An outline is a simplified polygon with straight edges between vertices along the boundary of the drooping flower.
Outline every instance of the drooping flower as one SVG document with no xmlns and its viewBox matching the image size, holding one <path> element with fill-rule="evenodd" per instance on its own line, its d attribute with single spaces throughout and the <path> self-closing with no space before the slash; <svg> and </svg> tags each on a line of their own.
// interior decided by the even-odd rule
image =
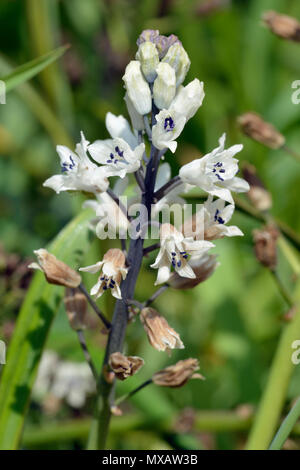
<svg viewBox="0 0 300 470">
<path fill-rule="evenodd" d="M 100 163 L 108 169 L 110 176 L 117 176 L 124 178 L 127 173 L 131 173 L 137 171 L 141 164 L 141 161 L 145 148 L 144 142 L 133 149 L 130 146 L 123 138 L 118 137 L 113 139 L 99 140 L 88 146 L 88 149 L 92 157 L 96 162 Z"/>
<path fill-rule="evenodd" d="M 180 170 L 179 175 L 183 182 L 199 187 L 210 194 L 218 197 L 232 204 L 234 203 L 231 193 L 231 191 L 238 192 L 245 192 L 249 190 L 249 184 L 241 178 L 235 176 L 239 170 L 238 165 L 238 160 L 232 157 L 237 153 L 241 151 L 243 147 L 242 145 L 235 145 L 227 149 L 224 149 L 226 134 L 223 134 L 219 141 L 219 146 L 210 153 L 183 166 Z"/>
<path fill-rule="evenodd" d="M 148 337 L 149 342 L 156 350 L 161 351 L 166 351 L 168 352 L 173 349 L 183 349 L 184 347 L 179 335 L 173 328 L 171 328 L 166 319 L 155 310 L 152 308 L 148 307 L 143 309 L 140 314 L 140 319 L 143 325 Z"/>
<path fill-rule="evenodd" d="M 142 73 L 141 67 L 141 63 L 138 61 L 132 61 L 127 65 L 123 79 L 128 95 L 132 103 L 136 110 L 139 114 L 144 115 L 148 114 L 151 110 L 152 105 L 151 96 L 151 92 L 149 86 Z"/>
<path fill-rule="evenodd" d="M 205 379 L 202 375 L 196 372 L 200 369 L 198 359 L 189 358 L 189 359 L 179 361 L 175 364 L 155 373 L 152 378 L 153 383 L 160 386 L 171 387 L 180 387 L 184 385 L 190 379 Z"/>
<path fill-rule="evenodd" d="M 194 214 L 190 220 L 189 220 L 183 225 L 182 230 L 185 236 L 189 237 L 193 237 L 197 240 L 198 239 L 213 240 L 225 237 L 243 236 L 243 232 L 236 226 L 227 226 L 226 224 L 231 218 L 235 208 L 233 204 L 229 204 L 225 206 L 225 201 L 221 199 L 217 199 L 214 201 L 212 196 L 209 196 L 206 202 L 202 205 L 201 209 Z M 199 232 L 196 228 L 200 228 Z"/>
<path fill-rule="evenodd" d="M 174 111 L 163 109 L 156 116 L 156 123 L 152 129 L 152 142 L 158 149 L 162 150 L 166 148 L 170 149 L 173 154 L 176 151 L 177 145 L 176 139 L 180 134 L 185 126 L 186 120 L 185 116 Z"/>
<path fill-rule="evenodd" d="M 189 263 L 194 272 L 196 276 L 194 279 L 184 278 L 179 276 L 177 272 L 172 272 L 167 282 L 169 286 L 175 289 L 183 290 L 190 289 L 195 287 L 209 278 L 213 274 L 215 270 L 220 264 L 220 263 L 216 261 L 217 255 L 206 254 L 206 253 L 197 257 L 192 257 L 189 262 Z"/>
<path fill-rule="evenodd" d="M 144 360 L 137 356 L 126 356 L 119 352 L 115 352 L 110 355 L 109 360 L 109 365 L 116 377 L 120 380 L 124 380 L 127 378 L 136 374 L 144 364 Z"/>
<path fill-rule="evenodd" d="M 122 299 L 121 294 L 120 285 L 121 281 L 125 279 L 127 274 L 128 269 L 125 266 L 125 255 L 121 250 L 117 249 L 109 249 L 105 255 L 104 254 L 103 260 L 93 265 L 82 268 L 80 268 L 80 271 L 89 272 L 93 274 L 102 271 L 97 282 L 91 289 L 90 293 L 98 298 L 107 290 L 110 289 L 113 296 L 118 299 Z"/>
<path fill-rule="evenodd" d="M 199 255 L 204 253 L 214 246 L 211 242 L 202 240 L 194 241 L 192 237 L 187 238 L 173 226 L 166 223 L 161 225 L 160 230 L 160 250 L 155 261 L 151 266 L 153 268 L 158 269 L 157 279 L 155 285 L 167 282 L 170 276 L 172 265 L 174 269 L 180 276 L 190 278 L 195 278 L 196 276 L 188 261 L 189 255 Z"/>
<path fill-rule="evenodd" d="M 74 289 L 78 287 L 81 282 L 81 277 L 78 273 L 45 249 L 41 248 L 42 249 L 34 250 L 34 252 L 37 257 L 38 263 L 34 262 L 27 266 L 31 269 L 39 270 L 43 272 L 45 276 L 48 283 L 62 286 L 72 288 Z"/>
<path fill-rule="evenodd" d="M 68 148 L 69 147 L 58 145 L 57 150 L 61 163 L 61 175 L 55 175 L 46 180 L 43 184 L 43 186 L 52 188 L 56 193 L 60 193 L 62 191 L 75 191 L 75 190 L 95 193 L 99 193 L 107 190 L 109 183 L 107 178 L 110 174 L 105 167 L 99 167 L 88 158 L 87 149 L 89 143 L 85 138 L 83 133 L 81 131 L 81 142 L 76 145 L 75 153 Z"/>
</svg>

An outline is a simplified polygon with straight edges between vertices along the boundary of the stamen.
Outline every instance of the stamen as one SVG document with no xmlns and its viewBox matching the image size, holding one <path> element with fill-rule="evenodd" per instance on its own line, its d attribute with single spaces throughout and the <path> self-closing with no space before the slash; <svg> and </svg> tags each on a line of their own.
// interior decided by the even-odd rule
<svg viewBox="0 0 300 470">
<path fill-rule="evenodd" d="M 175 126 L 173 119 L 169 116 L 170 117 L 165 118 L 164 125 L 164 130 L 166 130 L 168 132 L 173 130 Z"/>
</svg>

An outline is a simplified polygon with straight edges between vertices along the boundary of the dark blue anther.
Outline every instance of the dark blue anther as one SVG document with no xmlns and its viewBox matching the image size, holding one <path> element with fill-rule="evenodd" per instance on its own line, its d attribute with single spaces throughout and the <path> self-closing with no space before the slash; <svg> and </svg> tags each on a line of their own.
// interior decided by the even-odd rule
<svg viewBox="0 0 300 470">
<path fill-rule="evenodd" d="M 178 267 L 181 267 L 181 261 L 178 261 L 177 264 Z"/>
<path fill-rule="evenodd" d="M 166 118 L 164 122 L 164 130 L 166 130 L 168 132 L 173 130 L 175 126 L 173 119 L 170 116 Z"/>
</svg>

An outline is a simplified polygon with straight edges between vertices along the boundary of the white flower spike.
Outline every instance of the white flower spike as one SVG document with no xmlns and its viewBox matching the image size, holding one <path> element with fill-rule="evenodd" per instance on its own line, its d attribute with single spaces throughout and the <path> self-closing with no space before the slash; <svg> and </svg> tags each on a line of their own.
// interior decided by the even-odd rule
<svg viewBox="0 0 300 470">
<path fill-rule="evenodd" d="M 156 119 L 157 123 L 153 126 L 152 131 L 152 142 L 158 149 L 162 150 L 166 148 L 170 149 L 173 154 L 176 150 L 177 146 L 177 142 L 175 141 L 182 131 L 186 122 L 186 118 L 184 116 L 173 111 L 163 109 L 156 115 Z"/>
<path fill-rule="evenodd" d="M 107 290 L 110 289 L 113 296 L 118 299 L 122 299 L 121 298 L 120 282 L 126 278 L 128 269 L 125 266 L 125 256 L 121 250 L 117 249 L 111 249 L 104 255 L 103 260 L 93 265 L 82 268 L 80 268 L 80 271 L 94 273 L 101 271 L 101 274 L 96 284 L 91 289 L 90 293 L 98 298 Z"/>
<path fill-rule="evenodd" d="M 192 279 L 196 277 L 194 272 L 188 262 L 189 255 L 194 256 L 198 256 L 206 252 L 214 246 L 211 242 L 202 240 L 194 241 L 192 237 L 185 238 L 183 234 L 170 224 L 166 223 L 160 227 L 160 250 L 154 264 L 151 265 L 152 268 L 158 269 L 157 279 L 155 285 L 161 284 L 165 282 L 169 279 L 171 272 L 171 265 L 180 276 Z"/>
<path fill-rule="evenodd" d="M 127 173 L 132 173 L 138 170 L 141 164 L 141 160 L 146 146 L 142 143 L 133 150 L 125 140 L 121 138 L 114 138 L 116 139 L 98 140 L 88 146 L 88 150 L 95 161 L 104 165 L 109 169 L 108 171 L 111 176 L 119 176 L 123 179 Z"/>
<path fill-rule="evenodd" d="M 89 143 L 85 138 L 83 133 L 81 131 L 81 142 L 76 145 L 75 152 L 71 151 L 68 147 L 59 145 L 57 147 L 57 151 L 60 157 L 62 174 L 52 176 L 43 183 L 43 186 L 52 188 L 56 193 L 60 193 L 62 191 L 73 191 L 78 190 L 93 193 L 99 193 L 105 191 L 108 187 L 109 183 L 107 177 L 110 175 L 106 168 L 95 165 L 87 156 L 87 148 Z"/>
<path fill-rule="evenodd" d="M 223 134 L 219 141 L 219 146 L 210 153 L 183 166 L 180 170 L 179 175 L 183 182 L 199 187 L 210 194 L 218 197 L 234 205 L 231 191 L 238 192 L 247 192 L 250 188 L 247 182 L 243 179 L 235 176 L 238 171 L 238 160 L 232 157 L 243 149 L 243 145 L 235 145 L 227 149 L 224 149 L 226 134 Z"/>
</svg>

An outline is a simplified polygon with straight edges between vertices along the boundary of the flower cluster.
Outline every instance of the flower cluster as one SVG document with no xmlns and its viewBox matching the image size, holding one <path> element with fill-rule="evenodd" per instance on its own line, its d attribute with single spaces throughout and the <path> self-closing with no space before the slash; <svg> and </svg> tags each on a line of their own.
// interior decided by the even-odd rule
<svg viewBox="0 0 300 470">
<path fill-rule="evenodd" d="M 53 189 L 58 193 L 62 191 L 82 191 L 93 196 L 84 203 L 84 207 L 91 207 L 96 215 L 94 222 L 97 236 L 101 239 L 106 225 L 111 225 L 122 234 L 135 224 L 140 239 L 143 228 L 147 230 L 163 206 L 169 207 L 175 202 L 183 212 L 185 202 L 184 195 L 195 187 L 207 194 L 207 198 L 190 218 L 178 226 L 169 222 L 158 222 L 159 242 L 153 245 L 153 249 L 160 249 L 150 267 L 158 270 L 155 284 L 164 284 L 167 288 L 186 289 L 194 287 L 211 276 L 218 264 L 215 256 L 209 252 L 214 246 L 213 241 L 220 238 L 244 235 L 239 228 L 228 224 L 235 209 L 233 194 L 249 191 L 249 184 L 237 175 L 239 171 L 237 155 L 242 149 L 242 145 L 234 145 L 225 149 L 226 134 L 222 135 L 216 148 L 210 152 L 182 166 L 177 176 L 171 177 L 170 164 L 162 161 L 169 149 L 173 155 L 177 148 L 177 140 L 187 123 L 201 107 L 205 96 L 203 83 L 196 78 L 186 85 L 183 84 L 190 66 L 190 60 L 180 41 L 173 35 L 167 37 L 160 35 L 159 31 L 147 30 L 139 36 L 136 57 L 127 65 L 123 78 L 125 89 L 125 101 L 130 119 L 108 112 L 105 122 L 110 138 L 89 143 L 81 132 L 81 140 L 74 152 L 63 146 L 57 146 L 61 164 L 61 174 L 50 178 L 43 184 Z M 92 273 L 101 272 L 91 292 L 97 299 L 108 290 L 119 302 L 116 308 L 117 317 L 122 308 L 128 309 L 133 300 L 134 288 L 145 251 L 147 255 L 153 250 L 131 239 L 128 248 L 125 238 L 122 242 L 121 249 L 112 248 L 104 255 L 103 260 L 79 270 Z M 140 318 L 152 346 L 159 351 L 169 351 L 175 348 L 185 348 L 181 338 L 160 313 L 149 307 L 147 301 L 142 304 Z M 137 372 L 143 363 L 142 359 L 132 356 L 122 356 L 124 333 L 117 331 L 118 325 L 113 323 L 110 334 L 117 336 L 108 345 L 105 367 L 116 377 L 123 380 Z M 191 377 L 202 377 L 193 372 L 198 369 L 197 359 L 189 359 L 155 374 L 153 381 L 161 385 L 178 386 L 183 384 Z M 149 211 L 141 222 L 129 214 L 129 209 L 138 201 Z M 126 207 L 121 204 L 120 199 L 125 193 L 132 195 Z M 151 146 L 150 155 L 147 154 L 146 138 Z M 115 350 L 109 349 L 112 343 Z"/>
</svg>

